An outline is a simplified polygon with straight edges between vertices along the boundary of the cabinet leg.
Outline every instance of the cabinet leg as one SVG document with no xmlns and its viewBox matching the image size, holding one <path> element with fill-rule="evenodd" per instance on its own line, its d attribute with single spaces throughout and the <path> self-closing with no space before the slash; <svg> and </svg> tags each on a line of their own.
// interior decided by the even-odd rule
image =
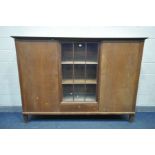
<svg viewBox="0 0 155 155">
<path fill-rule="evenodd" d="M 27 123 L 29 118 L 27 114 L 23 114 L 23 118 L 25 123 Z"/>
<path fill-rule="evenodd" d="M 135 117 L 135 114 L 129 114 L 129 122 L 133 122 Z"/>
</svg>

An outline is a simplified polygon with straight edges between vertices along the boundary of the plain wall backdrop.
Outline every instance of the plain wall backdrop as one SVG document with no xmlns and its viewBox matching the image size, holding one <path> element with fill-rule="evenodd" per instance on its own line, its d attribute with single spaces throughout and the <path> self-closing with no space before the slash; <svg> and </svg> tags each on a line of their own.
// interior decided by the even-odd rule
<svg viewBox="0 0 155 155">
<path fill-rule="evenodd" d="M 155 106 L 155 27 L 0 27 L 0 106 L 21 106 L 21 102 L 19 82 L 18 75 L 16 56 L 14 40 L 11 36 L 35 36 L 66 37 L 89 37 L 96 38 L 94 37 L 103 38 L 129 38 L 148 37 L 145 41 L 142 61 L 140 78 L 138 91 L 137 102 L 137 106 Z"/>
</svg>

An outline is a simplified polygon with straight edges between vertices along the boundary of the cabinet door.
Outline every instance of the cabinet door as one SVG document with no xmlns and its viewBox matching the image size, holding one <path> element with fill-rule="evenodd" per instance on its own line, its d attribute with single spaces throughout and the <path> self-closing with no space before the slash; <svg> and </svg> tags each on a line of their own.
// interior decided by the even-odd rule
<svg viewBox="0 0 155 155">
<path fill-rule="evenodd" d="M 143 42 L 137 41 L 117 41 L 109 42 L 102 42 L 100 50 L 100 71 L 99 98 L 99 111 L 108 112 L 133 112 L 135 109 L 136 96 L 138 83 L 140 67 L 142 51 L 143 46 Z"/>
<path fill-rule="evenodd" d="M 59 45 L 57 42 L 48 40 L 30 40 L 16 39 L 16 45 L 18 62 L 20 81 L 23 107 L 23 111 L 26 112 L 45 112 L 58 111 L 59 101 L 59 68 Z"/>
<path fill-rule="evenodd" d="M 61 112 L 94 112 L 98 111 L 98 102 L 97 97 L 96 88 L 98 84 L 97 76 L 98 60 L 98 43 L 96 42 L 87 42 L 83 41 L 83 42 L 72 41 L 70 42 L 62 42 L 61 45 L 61 59 L 62 85 L 61 84 L 62 90 L 62 97 L 60 107 Z"/>
</svg>

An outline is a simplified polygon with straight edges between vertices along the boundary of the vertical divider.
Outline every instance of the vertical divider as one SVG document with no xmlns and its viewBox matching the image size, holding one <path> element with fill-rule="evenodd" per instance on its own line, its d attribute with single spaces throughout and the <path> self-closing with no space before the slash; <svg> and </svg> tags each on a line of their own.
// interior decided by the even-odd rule
<svg viewBox="0 0 155 155">
<path fill-rule="evenodd" d="M 63 90 L 64 88 L 62 84 L 62 79 L 63 81 L 62 74 L 62 62 L 61 64 L 62 60 L 62 42 L 59 42 L 59 64 L 60 62 L 59 66 L 60 65 L 59 69 L 59 73 L 60 79 L 59 77 L 60 82 L 59 80 L 60 86 L 59 84 L 60 94 L 60 102 L 63 101 L 63 95 L 64 97 Z"/>
<path fill-rule="evenodd" d="M 74 100 L 75 91 L 74 84 L 74 80 L 75 76 L 74 71 L 74 42 L 72 42 L 73 48 L 73 74 L 72 72 L 73 76 L 72 74 L 73 82 L 73 102 Z"/>
<path fill-rule="evenodd" d="M 85 81 L 84 88 L 85 86 L 84 93 L 84 101 L 86 101 L 86 72 L 87 68 L 86 67 L 87 53 L 87 42 L 85 42 Z"/>
<path fill-rule="evenodd" d="M 99 89 L 98 91 L 99 87 L 99 84 L 98 86 L 99 80 L 99 70 L 100 56 L 100 43 L 97 43 L 97 47 L 98 45 L 97 50 L 97 65 L 96 70 L 97 68 L 96 73 L 96 101 L 100 100 L 98 99 L 99 95 L 98 92 L 99 94 Z"/>
</svg>

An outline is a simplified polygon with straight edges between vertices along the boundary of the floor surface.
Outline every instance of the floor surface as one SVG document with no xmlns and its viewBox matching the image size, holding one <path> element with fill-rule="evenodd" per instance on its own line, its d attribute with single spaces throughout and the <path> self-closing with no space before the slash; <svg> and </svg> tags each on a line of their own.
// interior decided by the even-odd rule
<svg viewBox="0 0 155 155">
<path fill-rule="evenodd" d="M 31 117 L 28 123 L 24 123 L 23 118 L 21 112 L 0 112 L 0 129 L 154 129 L 155 127 L 155 112 L 137 112 L 135 118 L 134 122 L 130 122 L 128 121 L 128 117 L 126 115 L 122 116 L 35 116 Z"/>
</svg>

